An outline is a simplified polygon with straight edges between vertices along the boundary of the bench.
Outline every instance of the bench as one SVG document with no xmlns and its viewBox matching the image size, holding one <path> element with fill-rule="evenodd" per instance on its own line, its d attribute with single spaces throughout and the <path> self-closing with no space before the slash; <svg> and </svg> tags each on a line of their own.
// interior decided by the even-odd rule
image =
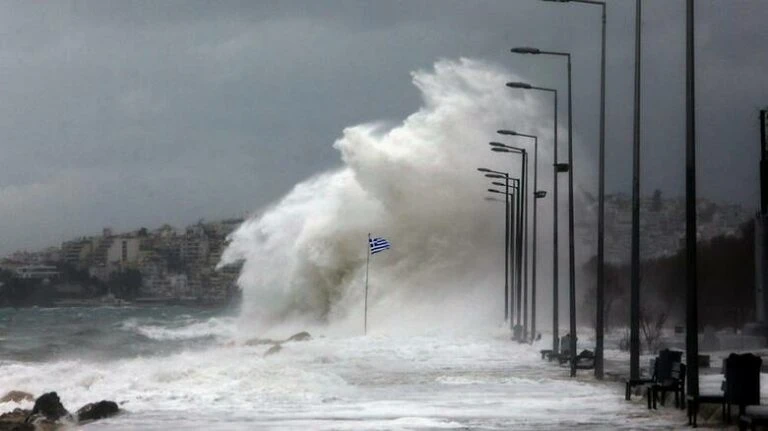
<svg viewBox="0 0 768 431">
<path fill-rule="evenodd" d="M 627 379 L 625 382 L 625 400 L 629 401 L 631 398 L 631 391 L 633 387 L 639 386 L 643 386 L 648 385 L 654 383 L 655 380 L 651 378 L 642 378 L 638 379 Z"/>
<path fill-rule="evenodd" d="M 721 406 L 722 410 L 723 421 L 726 422 L 726 409 L 725 394 L 722 392 L 700 393 L 697 397 L 689 394 L 686 398 L 688 405 L 688 422 L 693 428 L 697 427 L 697 417 L 699 409 L 699 405 L 704 404 L 717 404 Z"/>
<path fill-rule="evenodd" d="M 755 430 L 757 426 L 763 426 L 768 425 L 768 406 L 750 405 L 745 408 L 744 414 L 739 417 L 739 430 L 746 430 L 748 429 Z"/>
<path fill-rule="evenodd" d="M 661 404 L 664 405 L 666 393 L 673 392 L 675 397 L 675 407 L 685 409 L 685 401 L 686 403 L 685 390 L 686 366 L 679 362 L 672 363 L 672 368 L 666 376 L 662 376 L 658 374 L 658 369 L 655 373 L 655 382 L 648 387 L 647 392 L 648 405 L 650 410 L 652 404 L 653 409 L 657 409 L 657 399 L 659 394 L 661 394 Z"/>
</svg>

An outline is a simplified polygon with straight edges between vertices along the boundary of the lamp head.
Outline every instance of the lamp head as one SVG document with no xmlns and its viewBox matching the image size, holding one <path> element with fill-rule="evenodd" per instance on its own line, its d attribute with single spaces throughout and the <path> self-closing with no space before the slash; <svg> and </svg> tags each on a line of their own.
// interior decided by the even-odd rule
<svg viewBox="0 0 768 431">
<path fill-rule="evenodd" d="M 540 54 L 540 50 L 536 48 L 528 47 L 517 47 L 511 49 L 512 54 L 513 53 L 524 54 Z"/>
<path fill-rule="evenodd" d="M 507 85 L 506 86 L 511 88 L 526 89 L 530 89 L 533 87 L 529 84 L 520 82 L 509 82 L 505 84 Z"/>
</svg>

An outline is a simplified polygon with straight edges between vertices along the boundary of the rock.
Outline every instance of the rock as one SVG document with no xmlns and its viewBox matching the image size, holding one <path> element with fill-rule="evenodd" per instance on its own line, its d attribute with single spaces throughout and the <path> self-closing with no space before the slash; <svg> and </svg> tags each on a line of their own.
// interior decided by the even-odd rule
<svg viewBox="0 0 768 431">
<path fill-rule="evenodd" d="M 24 424 L 26 426 L 22 428 L 15 428 L 15 430 L 25 430 L 30 429 L 26 427 L 31 425 L 35 431 L 57 431 L 63 429 L 68 426 L 70 427 L 75 424 L 69 423 L 63 424 L 62 421 L 54 421 L 50 420 L 39 414 L 36 414 L 27 419 L 28 422 Z"/>
<path fill-rule="evenodd" d="M 79 422 L 96 420 L 110 417 L 119 413 L 119 408 L 117 404 L 112 401 L 103 400 L 96 403 L 89 403 L 82 407 L 76 412 L 76 416 Z"/>
<path fill-rule="evenodd" d="M 68 416 L 69 412 L 64 407 L 61 403 L 59 398 L 56 392 L 50 392 L 40 396 L 35 402 L 33 409 L 26 421 L 31 423 L 34 416 L 41 416 L 52 421 L 56 421 L 63 417 Z"/>
<path fill-rule="evenodd" d="M 12 402 L 19 403 L 25 401 L 34 401 L 35 399 L 33 395 L 29 393 L 21 391 L 12 390 L 7 393 L 0 399 L 0 403 Z"/>
<path fill-rule="evenodd" d="M 283 349 L 282 348 L 280 344 L 275 344 L 265 352 L 264 357 L 266 357 L 279 352 Z"/>
<path fill-rule="evenodd" d="M 29 423 L 25 423 L 26 419 L 30 414 L 31 410 L 23 410 L 18 408 L 10 412 L 0 415 L 0 431 L 12 430 L 17 431 L 31 431 L 35 430 L 35 426 Z"/>
<path fill-rule="evenodd" d="M 287 342 L 294 341 L 304 341 L 309 340 L 312 338 L 310 334 L 306 331 L 302 331 L 290 337 L 286 340 Z"/>
</svg>

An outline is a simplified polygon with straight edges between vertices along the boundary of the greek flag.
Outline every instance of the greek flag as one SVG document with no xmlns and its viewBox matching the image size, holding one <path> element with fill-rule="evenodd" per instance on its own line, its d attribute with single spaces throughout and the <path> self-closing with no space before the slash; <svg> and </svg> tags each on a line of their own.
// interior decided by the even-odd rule
<svg viewBox="0 0 768 431">
<path fill-rule="evenodd" d="M 391 247 L 389 242 L 385 239 L 380 237 L 372 238 L 369 237 L 370 252 L 372 255 L 388 249 Z"/>
</svg>

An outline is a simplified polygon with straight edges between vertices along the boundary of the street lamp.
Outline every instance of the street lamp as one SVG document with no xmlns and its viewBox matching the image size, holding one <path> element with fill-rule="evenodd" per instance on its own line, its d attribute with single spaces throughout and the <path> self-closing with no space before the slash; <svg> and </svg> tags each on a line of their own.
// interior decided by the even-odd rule
<svg viewBox="0 0 768 431">
<path fill-rule="evenodd" d="M 506 222 L 508 235 L 507 237 L 505 254 L 510 257 L 506 259 L 505 270 L 509 269 L 509 263 L 514 261 L 512 254 L 517 255 L 519 247 L 518 246 L 519 236 L 515 232 L 518 228 L 520 219 L 518 210 L 520 197 L 519 191 L 520 187 L 519 179 L 509 177 L 505 174 L 487 174 L 485 177 L 501 179 L 505 179 L 505 183 L 497 182 L 492 182 L 493 185 L 505 187 L 505 192 L 493 189 L 486 189 L 492 193 L 505 194 L 507 208 L 512 207 L 507 212 L 508 216 Z M 515 333 L 515 323 L 512 315 L 515 301 L 510 289 L 505 289 L 505 309 L 509 306 L 510 314 L 509 322 L 510 328 Z M 505 287 L 507 286 L 507 282 L 510 278 L 505 275 Z M 516 192 L 508 192 L 510 188 Z M 518 327 L 519 325 L 519 309 L 518 311 Z M 514 270 L 519 273 L 519 268 Z"/>
<path fill-rule="evenodd" d="M 534 90 L 548 92 L 552 93 L 554 97 L 554 120 L 553 171 L 553 254 L 552 262 L 553 266 L 552 274 L 553 292 L 552 298 L 553 302 L 552 350 L 556 353 L 559 352 L 559 258 L 558 226 L 558 186 L 557 173 L 567 172 L 567 164 L 562 164 L 558 163 L 558 104 L 557 89 L 534 86 L 530 84 L 521 82 L 508 82 L 505 86 L 515 89 Z"/>
<path fill-rule="evenodd" d="M 637 380 L 640 376 L 639 364 L 640 356 L 640 232 L 640 156 L 641 82 L 641 21 L 642 17 L 641 0 L 636 0 L 635 27 L 634 101 L 633 124 L 633 160 L 632 203 L 631 257 L 630 292 L 630 380 Z M 695 359 L 687 361 L 693 366 Z"/>
<path fill-rule="evenodd" d="M 527 186 L 528 164 L 527 153 L 526 149 L 506 145 L 499 142 L 490 142 L 491 150 L 495 152 L 509 153 L 513 153 L 522 155 L 521 162 L 521 177 L 524 181 L 518 199 L 521 203 L 518 207 L 518 215 L 521 219 L 522 223 L 518 225 L 517 233 L 519 240 L 517 244 L 518 248 L 518 252 L 516 256 L 518 285 L 517 296 L 517 321 L 518 327 L 515 332 L 519 332 L 520 319 L 522 316 L 522 337 L 517 337 L 518 341 L 527 340 L 528 328 L 527 322 L 528 318 L 527 312 L 528 296 L 528 215 Z"/>
<path fill-rule="evenodd" d="M 696 152 L 695 95 L 695 51 L 694 26 L 695 22 L 694 1 L 687 0 L 686 5 L 686 258 L 687 287 L 686 292 L 686 355 L 689 366 L 687 370 L 688 386 L 688 393 L 698 400 L 699 394 L 698 339 L 697 259 L 696 240 L 696 169 L 695 156 Z"/>
<path fill-rule="evenodd" d="M 575 262 L 574 209 L 573 184 L 573 150 L 572 139 L 573 135 L 572 124 L 572 104 L 571 65 L 571 54 L 566 52 L 546 51 L 535 48 L 525 47 L 512 48 L 510 52 L 522 54 L 547 55 L 565 57 L 567 61 L 568 103 L 568 110 L 569 114 L 568 125 L 569 132 L 568 143 L 568 162 L 570 166 L 568 173 L 568 196 L 569 204 L 568 213 L 569 235 L 569 288 L 570 322 L 570 351 L 575 352 L 577 347 L 576 344 L 576 322 L 575 283 Z M 576 362 L 575 355 L 572 355 L 570 373 L 572 377 L 576 375 Z"/>
<path fill-rule="evenodd" d="M 507 278 L 512 281 L 508 290 L 509 294 L 508 301 L 510 309 L 510 329 L 513 333 L 513 337 L 519 340 L 520 324 L 520 290 L 522 281 L 520 275 L 521 273 L 519 256 L 521 255 L 521 236 L 522 206 L 521 202 L 522 196 L 521 189 L 522 187 L 520 178 L 515 178 L 509 177 L 507 173 L 501 172 L 496 173 L 489 173 L 485 175 L 487 178 L 498 179 L 503 179 L 510 184 L 506 190 L 513 189 L 515 193 L 509 192 L 510 200 L 510 214 L 508 250 L 509 250 L 508 259 L 509 265 L 504 268 L 511 268 L 509 272 L 511 276 Z M 494 182 L 496 186 L 502 183 Z M 515 305 L 517 305 L 517 309 L 515 313 Z"/>
<path fill-rule="evenodd" d="M 533 182 L 534 197 L 533 210 L 533 222 L 532 261 L 531 308 L 531 338 L 535 340 L 536 332 L 536 314 L 537 266 L 537 202 L 539 190 L 537 185 L 538 147 L 538 136 L 515 132 L 511 130 L 498 130 L 497 133 L 501 135 L 512 136 L 517 136 L 534 139 L 534 166 L 533 173 L 534 177 Z M 546 195 L 545 191 L 542 198 Z"/>
<path fill-rule="evenodd" d="M 547 2 L 566 3 L 571 2 L 600 6 L 602 11 L 601 24 L 602 29 L 601 36 L 601 65 L 600 88 L 600 117 L 599 146 L 598 210 L 597 231 L 598 238 L 597 253 L 596 319 L 595 372 L 596 379 L 604 379 L 604 288 L 605 284 L 604 271 L 604 226 L 605 172 L 605 104 L 606 70 L 606 2 L 594 0 L 541 0 Z"/>
<path fill-rule="evenodd" d="M 505 321 L 510 318 L 509 297 L 509 265 L 510 235 L 510 214 L 509 199 L 505 197 L 505 269 L 504 292 L 504 299 Z M 478 168 L 477 170 L 487 176 L 491 175 L 498 176 L 505 179 L 505 193 L 509 193 L 509 177 L 507 173 L 503 173 L 491 170 L 487 168 Z"/>
</svg>

